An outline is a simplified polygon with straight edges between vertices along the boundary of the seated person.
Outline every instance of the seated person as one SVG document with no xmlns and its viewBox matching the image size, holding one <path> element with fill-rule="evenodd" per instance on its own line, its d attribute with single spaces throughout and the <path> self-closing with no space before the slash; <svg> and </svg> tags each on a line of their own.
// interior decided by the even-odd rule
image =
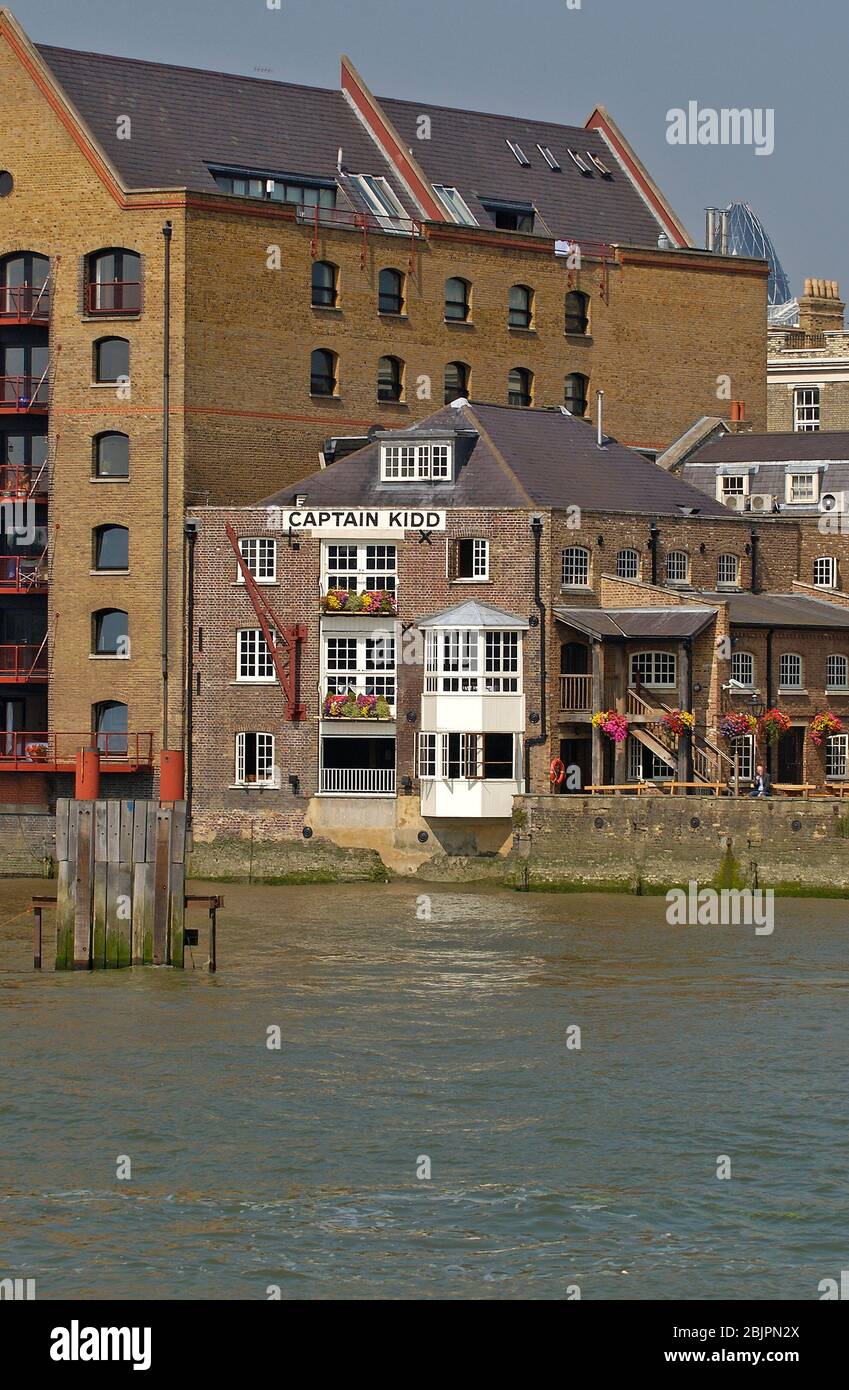
<svg viewBox="0 0 849 1390">
<path fill-rule="evenodd" d="M 764 769 L 763 765 L 758 764 L 756 769 L 756 773 L 751 785 L 750 798 L 761 798 L 770 796 L 772 791 L 771 777 Z"/>
</svg>

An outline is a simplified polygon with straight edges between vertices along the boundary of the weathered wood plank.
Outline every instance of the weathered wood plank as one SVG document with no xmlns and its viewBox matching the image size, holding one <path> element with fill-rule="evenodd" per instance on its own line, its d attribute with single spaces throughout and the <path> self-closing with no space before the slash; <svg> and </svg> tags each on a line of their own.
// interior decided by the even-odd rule
<svg viewBox="0 0 849 1390">
<path fill-rule="evenodd" d="M 121 864 L 117 870 L 117 907 L 116 911 L 117 925 L 117 968 L 129 967 L 132 963 L 132 916 L 133 870 L 130 864 Z"/>
<path fill-rule="evenodd" d="M 93 827 L 93 809 L 91 803 L 81 803 L 78 812 L 76 868 L 74 880 L 74 932 L 73 969 L 89 969 L 91 961 L 92 883 Z"/>
<path fill-rule="evenodd" d="M 94 830 L 93 834 L 94 852 L 94 863 L 106 863 L 108 858 L 107 843 L 108 803 L 104 800 L 99 800 L 94 803 Z"/>
<path fill-rule="evenodd" d="M 172 824 L 172 846 L 171 855 L 173 863 L 183 863 L 185 859 L 186 827 L 186 802 L 183 800 L 173 803 Z"/>
<path fill-rule="evenodd" d="M 95 858 L 93 877 L 92 923 L 91 932 L 92 937 L 91 960 L 92 968 L 97 969 L 105 968 L 107 964 L 107 877 L 108 865 L 105 861 L 98 862 Z"/>
<path fill-rule="evenodd" d="M 132 857 L 134 863 L 144 862 L 146 855 L 147 811 L 147 802 L 139 800 L 135 802 L 133 833 L 133 844 Z"/>
<path fill-rule="evenodd" d="M 154 909 L 155 861 L 145 862 L 135 864 L 132 918 L 132 964 L 152 964 L 153 954 L 153 923 Z"/>
<path fill-rule="evenodd" d="M 171 867 L 171 844 L 172 810 L 163 807 L 157 812 L 155 857 L 153 962 L 162 965 L 167 962 L 168 947 L 169 894 Z"/>
<path fill-rule="evenodd" d="M 171 869 L 171 886 L 169 924 L 169 949 L 168 958 L 171 965 L 176 968 L 184 968 L 185 893 L 185 866 L 181 863 L 173 863 Z"/>
<path fill-rule="evenodd" d="M 68 833 L 70 802 L 68 798 L 61 798 L 56 801 L 56 861 L 60 862 L 68 859 Z"/>
<path fill-rule="evenodd" d="M 120 834 L 121 802 L 116 800 L 110 800 L 106 803 L 107 809 L 107 863 L 117 864 L 120 860 Z"/>
<path fill-rule="evenodd" d="M 147 802 L 147 827 L 145 859 L 154 864 L 156 857 L 157 830 L 158 822 L 157 815 L 159 808 L 157 802 Z"/>
<path fill-rule="evenodd" d="M 59 862 L 57 878 L 56 936 L 55 969 L 59 971 L 73 968 L 74 918 L 74 895 L 73 891 L 74 867 L 67 858 Z"/>
<path fill-rule="evenodd" d="M 126 800 L 119 803 L 120 807 L 120 845 L 117 860 L 124 865 L 130 865 L 133 861 L 134 808 L 136 804 L 131 800 Z"/>
</svg>

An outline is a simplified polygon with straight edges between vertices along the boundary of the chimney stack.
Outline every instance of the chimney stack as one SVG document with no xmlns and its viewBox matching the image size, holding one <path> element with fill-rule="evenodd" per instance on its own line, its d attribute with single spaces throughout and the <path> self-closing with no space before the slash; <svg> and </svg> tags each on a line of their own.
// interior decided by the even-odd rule
<svg viewBox="0 0 849 1390">
<path fill-rule="evenodd" d="M 839 284 L 835 281 L 809 278 L 805 280 L 804 294 L 799 297 L 799 327 L 807 333 L 838 332 L 843 331 L 845 303 L 840 298 Z"/>
</svg>

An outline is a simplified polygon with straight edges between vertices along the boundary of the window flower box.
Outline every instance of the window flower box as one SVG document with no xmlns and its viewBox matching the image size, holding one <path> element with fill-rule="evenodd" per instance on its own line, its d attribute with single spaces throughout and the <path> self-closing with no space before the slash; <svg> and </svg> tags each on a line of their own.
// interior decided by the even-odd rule
<svg viewBox="0 0 849 1390">
<path fill-rule="evenodd" d="M 393 717 L 390 705 L 382 696 L 365 695 L 349 692 L 345 694 L 330 694 L 325 697 L 322 708 L 322 717 L 326 719 L 353 720 L 389 720 Z"/>
<path fill-rule="evenodd" d="M 30 743 L 25 745 L 25 755 L 30 761 L 37 762 L 47 762 L 49 750 L 47 743 Z"/>
<path fill-rule="evenodd" d="M 395 594 L 386 590 L 377 590 L 357 592 L 340 589 L 330 589 L 322 598 L 322 611 L 326 613 L 337 613 L 347 615 L 397 615 L 397 599 Z"/>
</svg>

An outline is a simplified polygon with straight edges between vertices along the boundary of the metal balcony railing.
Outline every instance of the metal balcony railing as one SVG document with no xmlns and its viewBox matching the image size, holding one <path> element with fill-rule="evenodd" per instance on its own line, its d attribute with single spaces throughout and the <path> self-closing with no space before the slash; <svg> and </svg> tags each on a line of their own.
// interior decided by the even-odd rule
<svg viewBox="0 0 849 1390">
<path fill-rule="evenodd" d="M 46 681 L 48 677 L 48 656 L 45 642 L 38 644 L 12 644 L 0 645 L 0 683 L 24 683 L 30 681 Z"/>
<path fill-rule="evenodd" d="M 321 774 L 321 789 L 323 793 L 358 795 L 378 795 L 395 794 L 395 769 L 337 768 L 323 768 Z"/>
<path fill-rule="evenodd" d="M 0 376 L 0 413 L 17 413 L 42 412 L 48 410 L 49 400 L 49 389 L 46 377 L 27 376 Z"/>
<path fill-rule="evenodd" d="M 8 498 L 21 498 L 46 496 L 48 492 L 48 467 L 46 461 L 38 466 L 15 465 L 8 464 L 0 466 L 0 496 Z"/>
<path fill-rule="evenodd" d="M 46 561 L 43 556 L 12 556 L 0 555 L 0 592 L 5 593 L 25 594 L 36 592 L 46 592 L 48 585 L 48 574 Z"/>
<path fill-rule="evenodd" d="M 89 314 L 134 314 L 141 311 L 141 283 L 120 281 L 93 281 L 87 287 L 86 305 Z"/>
<path fill-rule="evenodd" d="M 41 732 L 16 730 L 12 731 L 0 731 L 0 771 L 39 771 L 74 770 L 77 750 L 82 747 L 96 746 L 100 752 L 102 768 L 111 771 L 133 771 L 153 764 L 153 733 Z"/>
<path fill-rule="evenodd" d="M 42 324 L 47 323 L 50 313 L 50 291 L 48 285 L 41 286 L 20 285 L 16 286 L 0 286 L 0 321 L 8 323 L 25 323 L 34 322 Z"/>
</svg>

